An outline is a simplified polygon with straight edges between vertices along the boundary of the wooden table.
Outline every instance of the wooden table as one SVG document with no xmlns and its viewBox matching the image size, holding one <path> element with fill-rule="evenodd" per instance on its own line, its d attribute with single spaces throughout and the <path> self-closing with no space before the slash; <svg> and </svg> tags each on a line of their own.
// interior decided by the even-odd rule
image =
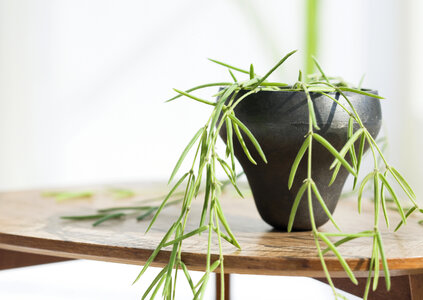
<svg viewBox="0 0 423 300">
<path fill-rule="evenodd" d="M 179 206 L 170 206 L 164 210 L 153 228 L 148 234 L 143 234 L 150 220 L 136 222 L 133 217 L 125 220 L 111 220 L 97 227 L 91 227 L 92 221 L 82 221 L 78 222 L 60 219 L 60 216 L 93 213 L 98 208 L 129 205 L 163 194 L 164 186 L 160 184 L 141 184 L 131 186 L 138 196 L 128 199 L 113 199 L 107 186 L 90 188 L 94 193 L 93 198 L 67 200 L 59 203 L 52 198 L 43 197 L 40 190 L 0 193 L 0 250 L 0 269 L 54 261 L 62 259 L 89 259 L 121 263 L 142 265 L 148 258 L 179 211 Z M 225 262 L 225 272 L 229 273 L 305 276 L 316 278 L 324 278 L 322 268 L 316 253 L 314 242 L 310 232 L 287 233 L 273 231 L 271 227 L 261 220 L 256 210 L 251 196 L 241 199 L 229 188 L 222 197 L 223 208 L 229 222 L 242 247 L 241 251 L 228 244 L 224 244 Z M 379 280 L 379 288 L 369 299 L 423 299 L 423 227 L 417 223 L 418 217 L 411 217 L 406 227 L 393 234 L 393 228 L 382 234 L 392 278 L 391 292 L 387 294 L 384 288 L 384 280 Z M 326 254 L 326 262 L 337 287 L 359 296 L 363 293 L 371 249 L 371 239 L 363 239 L 353 241 L 339 248 L 359 280 L 359 287 L 350 283 L 337 260 L 332 254 Z M 368 200 L 361 215 L 357 214 L 356 203 L 350 200 L 341 200 L 335 214 L 335 218 L 342 229 L 347 232 L 356 232 L 372 228 L 373 216 L 371 204 Z M 191 270 L 204 271 L 206 250 L 205 235 L 191 238 L 184 243 L 182 259 Z M 154 266 L 164 266 L 169 258 L 170 247 L 162 251 L 155 260 Z M 193 206 L 193 217 L 201 208 L 200 199 Z M 198 218 L 193 218 L 186 229 L 195 228 L 198 223 Z M 324 231 L 335 231 L 329 223 L 320 229 Z M 391 224 L 396 225 L 399 220 L 392 211 Z M 212 250 L 215 256 L 218 252 L 217 240 Z M 78 188 L 74 191 L 86 190 Z M 225 278 L 229 281 L 229 275 Z"/>
</svg>

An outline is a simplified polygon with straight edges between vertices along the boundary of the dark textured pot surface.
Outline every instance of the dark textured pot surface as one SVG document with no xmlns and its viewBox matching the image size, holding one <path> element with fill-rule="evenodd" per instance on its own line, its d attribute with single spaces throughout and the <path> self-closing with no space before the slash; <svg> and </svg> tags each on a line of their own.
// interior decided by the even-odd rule
<svg viewBox="0 0 423 300">
<path fill-rule="evenodd" d="M 263 162 L 246 136 L 244 138 L 251 153 L 258 165 L 253 165 L 246 157 L 236 137 L 234 137 L 234 148 L 236 157 L 242 166 L 249 182 L 257 208 L 263 220 L 272 226 L 280 230 L 286 230 L 292 205 L 298 190 L 307 176 L 307 155 L 304 156 L 298 168 L 292 189 L 288 191 L 288 180 L 291 167 L 299 149 L 309 128 L 307 99 L 304 92 L 262 91 L 245 98 L 235 109 L 235 114 L 252 132 L 260 144 L 268 160 L 268 165 Z M 349 116 L 341 107 L 328 98 L 316 93 L 311 93 L 318 124 L 320 128 L 317 132 L 331 143 L 339 151 L 347 141 L 347 132 Z M 312 150 L 312 176 L 330 211 L 334 211 L 348 175 L 347 171 L 342 167 L 335 182 L 329 187 L 332 172 L 328 169 L 335 158 L 322 146 L 314 140 Z M 346 93 L 369 132 L 376 138 L 381 126 L 381 109 L 379 99 L 348 92 Z M 311 230 L 308 207 L 305 193 L 301 201 L 296 214 L 293 230 Z M 328 221 L 328 217 L 319 205 L 317 199 L 313 198 L 313 206 L 316 225 L 320 226 Z M 331 95 L 348 108 L 348 104 L 337 94 Z M 219 133 L 226 142 L 226 130 L 224 125 Z M 359 128 L 356 123 L 354 129 Z M 242 95 L 241 91 L 238 96 Z"/>
</svg>

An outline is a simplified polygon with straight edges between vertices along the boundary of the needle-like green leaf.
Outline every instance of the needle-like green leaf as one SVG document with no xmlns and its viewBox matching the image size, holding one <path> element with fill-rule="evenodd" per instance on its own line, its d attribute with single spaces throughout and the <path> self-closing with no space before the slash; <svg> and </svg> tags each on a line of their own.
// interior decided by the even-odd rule
<svg viewBox="0 0 423 300">
<path fill-rule="evenodd" d="M 337 293 L 335 289 L 334 285 L 327 267 L 325 262 L 324 257 L 321 250 L 320 251 L 320 246 L 319 241 L 317 236 L 314 237 L 316 238 L 314 238 L 318 254 L 325 276 L 329 284 L 332 289 L 333 294 L 335 295 L 335 299 L 337 299 Z"/>
<path fill-rule="evenodd" d="M 218 91 L 220 92 L 218 92 L 211 97 L 215 98 L 219 98 L 227 91 L 228 87 L 223 87 L 225 88 L 222 88 Z M 233 85 L 232 83 L 231 87 Z"/>
<path fill-rule="evenodd" d="M 322 95 L 323 95 L 328 98 L 335 102 L 336 104 L 340 106 L 343 110 L 349 114 L 350 114 L 350 112 L 347 108 L 346 106 L 345 106 L 339 101 L 334 97 L 327 93 L 323 92 L 322 92 L 319 88 L 316 92 Z M 336 91 L 336 90 L 331 88 L 332 91 Z"/>
<path fill-rule="evenodd" d="M 333 244 L 323 233 L 318 233 L 319 238 L 325 243 L 336 256 L 338 259 L 338 260 L 346 272 L 352 282 L 356 285 L 358 284 L 358 282 L 351 269 L 345 260 Z"/>
<path fill-rule="evenodd" d="M 350 156 L 353 163 L 353 167 L 357 170 L 356 171 L 358 175 L 357 162 L 354 145 L 355 141 L 357 140 L 359 135 L 365 136 L 364 135 L 363 130 L 361 127 L 355 134 L 351 133 L 353 132 L 353 126 L 352 128 L 353 122 L 353 118 L 350 118 L 349 122 L 349 126 L 348 133 L 349 139 L 340 152 L 339 152 L 342 157 L 345 157 L 347 151 L 349 150 L 350 152 Z M 334 168 L 336 166 L 335 170 L 334 171 L 330 183 L 329 181 L 329 186 L 331 186 L 334 182 L 336 178 L 341 166 L 340 162 L 339 162 L 336 158 L 330 167 L 330 169 Z M 358 177 L 355 177 L 354 180 L 354 184 L 353 188 L 354 190 L 357 178 Z"/>
<path fill-rule="evenodd" d="M 416 198 L 416 196 L 413 190 L 406 180 L 404 178 L 394 167 L 390 166 L 388 170 L 389 170 L 399 184 L 409 197 L 411 200 L 415 200 Z"/>
<path fill-rule="evenodd" d="M 202 134 L 201 139 L 201 145 L 200 150 L 201 148 L 200 155 L 200 161 L 204 161 L 207 153 L 209 144 L 208 141 L 208 134 L 207 127 L 205 127 L 205 129 Z M 199 172 L 201 168 L 199 166 Z M 202 166 L 202 164 L 199 165 Z"/>
<path fill-rule="evenodd" d="M 242 89 L 247 90 L 254 91 L 258 91 L 259 89 L 257 87 L 257 82 L 260 80 L 256 77 L 252 79 L 250 79 L 241 83 L 240 86 Z"/>
<path fill-rule="evenodd" d="M 312 137 L 328 150 L 331 154 L 337 158 L 340 162 L 352 175 L 356 177 L 357 175 L 353 168 L 350 165 L 340 154 L 328 141 L 318 134 L 314 133 Z"/>
<path fill-rule="evenodd" d="M 218 82 L 216 83 L 212 83 L 200 85 L 184 91 L 186 92 L 184 93 L 189 93 L 196 90 L 211 87 L 219 87 L 231 85 L 233 84 L 229 82 Z M 174 100 L 182 96 L 182 94 L 178 94 L 178 95 L 172 98 L 165 101 L 165 102 L 169 102 Z"/>
<path fill-rule="evenodd" d="M 179 261 L 179 263 L 181 266 L 185 275 L 193 293 L 194 296 L 196 293 L 196 292 L 192 279 L 186 266 L 182 261 Z"/>
<path fill-rule="evenodd" d="M 110 214 L 106 215 L 103 217 L 99 219 L 95 222 L 94 222 L 92 226 L 96 227 L 97 226 L 108 220 L 113 219 L 121 218 L 121 217 L 125 216 L 125 213 L 113 213 L 115 214 Z"/>
<path fill-rule="evenodd" d="M 378 95 L 366 92 L 362 90 L 350 88 L 348 87 L 339 87 L 338 89 L 342 91 L 352 92 L 355 93 L 367 96 L 378 99 L 383 99 L 385 98 Z"/>
<path fill-rule="evenodd" d="M 205 129 L 203 126 L 202 129 L 201 127 L 190 141 L 182 153 L 175 166 L 169 179 L 168 184 L 170 183 L 178 171 L 183 161 L 190 150 L 197 140 L 202 134 Z"/>
<path fill-rule="evenodd" d="M 249 74 L 249 71 L 241 69 L 242 68 L 238 68 L 222 62 L 212 59 L 208 58 L 210 59 L 207 59 L 215 63 L 223 66 L 228 68 L 245 74 Z"/>
<path fill-rule="evenodd" d="M 317 123 L 314 107 L 314 105 L 307 87 L 305 84 L 302 84 L 302 86 L 307 98 L 308 109 L 309 111 L 309 115 L 311 118 L 312 123 L 314 128 L 317 130 L 319 130 L 320 129 Z"/>
<path fill-rule="evenodd" d="M 404 212 L 400 203 L 394 190 L 387 180 L 384 175 L 379 173 L 378 175 L 380 179 L 383 183 L 390 193 L 399 211 L 403 222 L 406 223 L 406 218 Z"/>
<path fill-rule="evenodd" d="M 368 174 L 367 174 L 360 185 L 359 189 L 358 198 L 358 212 L 361 213 L 361 204 L 362 196 L 364 189 L 364 188 L 366 184 L 370 179 L 370 178 L 374 176 L 374 174 L 376 173 L 372 172 Z"/>
<path fill-rule="evenodd" d="M 228 70 L 230 74 L 230 75 L 236 84 L 238 82 L 237 78 L 235 76 L 231 70 L 232 69 L 228 69 Z"/>
<path fill-rule="evenodd" d="M 359 149 L 357 159 L 357 164 L 356 171 L 357 169 L 357 174 L 359 173 L 363 156 L 364 152 L 365 144 L 366 140 L 365 135 L 362 135 L 360 141 Z M 358 181 L 358 176 L 354 178 L 353 190 L 354 188 L 355 190 L 356 185 Z"/>
<path fill-rule="evenodd" d="M 288 232 L 291 232 L 297 209 L 301 199 L 305 191 L 309 185 L 308 181 L 307 183 L 306 181 L 300 188 L 298 191 L 296 196 L 294 200 L 293 206 L 292 206 L 289 219 L 287 229 Z"/>
<path fill-rule="evenodd" d="M 353 164 L 353 166 L 357 171 L 357 159 L 355 149 L 355 147 L 353 146 L 349 148 L 351 160 Z M 353 136 L 354 132 L 354 118 L 352 117 L 350 117 L 348 125 L 348 137 L 350 140 Z M 357 173 L 358 175 L 358 170 Z M 355 141 L 354 142 L 355 144 Z"/>
<path fill-rule="evenodd" d="M 97 214 L 87 215 L 67 216 L 63 216 L 59 217 L 62 219 L 69 220 L 89 220 L 98 219 L 107 216 L 107 214 L 101 213 Z"/>
<path fill-rule="evenodd" d="M 405 218 L 407 218 L 418 208 L 414 206 L 408 210 L 405 215 Z M 399 224 L 397 226 L 394 231 L 396 232 L 404 223 L 402 219 Z"/>
<path fill-rule="evenodd" d="M 253 79 L 255 77 L 254 68 L 253 64 L 250 65 L 249 75 L 250 79 Z"/>
<path fill-rule="evenodd" d="M 154 279 L 143 295 L 142 298 L 142 300 L 144 300 L 148 295 L 154 287 L 159 281 L 167 271 L 168 270 L 168 266 L 165 266 Z"/>
<path fill-rule="evenodd" d="M 302 73 L 302 72 L 303 71 L 299 70 L 298 78 L 298 82 L 302 82 L 302 76 L 303 78 Z"/>
<path fill-rule="evenodd" d="M 196 198 L 198 196 L 202 182 L 202 178 L 203 174 L 201 169 L 201 172 L 198 173 L 199 175 L 197 179 L 194 184 L 194 198 Z"/>
<path fill-rule="evenodd" d="M 340 169 L 341 165 L 339 162 L 336 165 L 336 167 L 332 175 L 330 182 L 329 182 L 328 186 L 331 186 L 333 184 L 336 179 Z"/>
<path fill-rule="evenodd" d="M 234 123 L 245 133 L 252 143 L 261 157 L 264 162 L 267 163 L 267 160 L 265 155 L 260 145 L 254 136 L 246 126 L 237 118 L 236 118 L 234 114 L 229 114 L 229 116 Z"/>
<path fill-rule="evenodd" d="M 217 159 L 220 164 L 222 168 L 225 172 L 229 180 L 233 181 L 236 175 L 231 168 L 226 162 L 226 161 L 217 156 Z"/>
<path fill-rule="evenodd" d="M 346 237 L 341 239 L 334 243 L 333 243 L 335 247 L 338 247 L 343 244 L 352 240 L 359 238 L 366 237 L 370 237 L 374 236 L 374 232 L 372 231 L 362 231 L 362 232 L 355 234 L 342 234 L 347 236 Z M 331 250 L 329 249 L 331 248 L 327 248 L 322 251 L 323 255 L 324 254 Z M 327 236 L 336 236 L 335 234 L 327 233 L 324 234 Z"/>
<path fill-rule="evenodd" d="M 218 216 L 220 221 L 224 227 L 227 233 L 233 242 L 233 243 L 237 248 L 241 249 L 241 247 L 235 237 L 230 228 L 222 211 L 219 201 L 216 201 L 217 207 L 216 206 Z"/>
<path fill-rule="evenodd" d="M 363 299 L 366 300 L 368 299 L 368 295 L 370 290 L 371 281 L 373 273 L 373 269 L 375 264 L 375 260 L 373 254 L 370 260 L 369 269 L 364 292 Z"/>
<path fill-rule="evenodd" d="M 377 240 L 379 251 L 382 261 L 382 263 L 384 271 L 386 285 L 386 289 L 389 291 L 391 286 L 390 275 L 390 274 L 387 261 L 383 247 L 383 244 L 380 232 L 377 232 Z"/>
<path fill-rule="evenodd" d="M 322 69 L 316 58 L 313 55 L 312 58 L 316 66 L 324 79 L 327 83 L 331 83 L 330 82 L 326 75 Z"/>
<path fill-rule="evenodd" d="M 234 244 L 233 240 L 229 237 L 220 231 L 218 232 L 216 227 L 213 227 L 213 231 L 217 233 L 222 238 L 229 242 L 229 243 Z"/>
<path fill-rule="evenodd" d="M 305 139 L 305 140 L 299 150 L 291 168 L 291 169 L 288 182 L 288 189 L 291 189 L 292 186 L 294 181 L 295 175 L 296 173 L 301 160 L 304 155 L 310 144 L 312 139 L 311 135 Z"/>
<path fill-rule="evenodd" d="M 374 225 L 375 227 L 378 226 L 379 222 L 379 216 L 380 208 L 379 210 L 380 204 L 380 200 L 379 181 L 379 172 L 376 170 L 375 170 L 373 178 L 373 183 L 374 181 L 373 187 L 374 207 Z"/>
<path fill-rule="evenodd" d="M 165 206 L 167 202 L 174 192 L 185 179 L 190 173 L 185 173 L 181 178 L 174 186 L 170 191 L 159 207 L 157 211 L 149 225 L 146 231 L 147 232 L 149 231 L 157 218 L 161 211 Z"/>
<path fill-rule="evenodd" d="M 206 105 L 216 106 L 216 103 L 211 102 L 200 98 L 185 92 L 177 89 L 174 89 L 174 91 L 182 95 L 192 99 L 201 103 L 208 104 Z"/>
<path fill-rule="evenodd" d="M 223 107 L 225 103 L 229 98 L 235 91 L 238 87 L 239 86 L 235 85 L 235 84 L 227 88 L 225 92 L 218 101 L 214 111 L 213 116 L 211 122 L 210 128 L 214 128 L 216 125 L 217 121 L 219 118 L 221 114 Z"/>
<path fill-rule="evenodd" d="M 259 80 L 255 86 L 258 86 L 268 78 L 277 68 L 281 65 L 292 55 L 296 52 L 298 51 L 296 50 L 290 52 L 286 55 L 271 69 Z"/>
<path fill-rule="evenodd" d="M 199 234 L 204 231 L 208 229 L 210 227 L 207 225 L 205 225 L 184 235 L 182 235 L 178 237 L 173 240 L 166 243 L 163 247 L 166 247 L 181 242 L 181 241 L 186 239 L 197 234 Z"/>
<path fill-rule="evenodd" d="M 193 299 L 196 300 L 202 300 L 204 295 L 204 292 L 210 276 L 210 272 L 206 272 L 203 276 L 203 277 L 200 282 L 201 282 L 201 285 L 198 284 L 199 287 L 196 294 L 195 294 Z"/>
<path fill-rule="evenodd" d="M 209 200 L 212 196 L 213 182 L 211 165 L 208 163 L 206 168 L 206 184 L 205 193 L 202 211 L 201 215 L 200 224 L 199 226 L 202 227 L 204 224 L 207 212 L 209 201 Z"/>
<path fill-rule="evenodd" d="M 172 279 L 172 273 L 174 265 L 175 265 L 178 246 L 178 244 L 174 242 L 172 251 L 169 259 L 168 270 L 166 275 L 166 279 L 164 284 L 163 293 L 164 295 L 169 294 L 170 296 L 171 292 L 170 294 L 171 287 L 170 289 L 167 288 L 171 285 Z M 181 228 L 182 226 L 180 222 L 176 230 L 175 236 L 180 236 L 182 230 Z M 162 246 L 165 247 L 166 243 Z"/>
<path fill-rule="evenodd" d="M 195 286 L 196 289 L 203 283 L 207 281 L 210 273 L 214 272 L 218 266 L 219 266 L 221 262 L 220 260 L 216 260 L 210 267 L 209 271 L 206 271 L 205 273 L 197 283 Z"/>
<path fill-rule="evenodd" d="M 164 281 L 166 278 L 167 277 L 163 276 L 157 285 L 155 289 L 150 298 L 152 300 L 154 299 L 161 287 L 164 282 Z"/>
<path fill-rule="evenodd" d="M 379 251 L 378 244 L 376 241 L 374 244 L 373 252 L 375 263 L 374 273 L 373 280 L 373 286 L 372 288 L 374 292 L 377 289 L 379 276 L 379 268 L 380 264 L 379 259 Z"/>
<path fill-rule="evenodd" d="M 352 233 L 338 232 L 324 232 L 325 236 L 330 237 L 339 237 L 344 236 L 357 238 L 364 237 L 370 237 L 374 236 L 374 231 L 372 230 L 367 230 L 356 233 Z M 335 245 L 338 245 L 336 241 Z"/>
<path fill-rule="evenodd" d="M 223 169 L 227 176 L 230 182 L 237 192 L 241 198 L 245 198 L 244 197 L 242 193 L 236 183 L 236 174 L 234 174 L 232 170 L 223 159 L 218 158 L 218 160 Z"/>
<path fill-rule="evenodd" d="M 249 151 L 246 145 L 241 133 L 237 124 L 233 124 L 233 128 L 237 137 L 238 140 L 246 156 L 249 160 L 249 161 L 255 165 L 257 165 L 256 161 L 254 160 Z"/>
<path fill-rule="evenodd" d="M 225 123 L 226 121 L 227 137 L 227 148 L 229 152 L 229 154 L 231 158 L 231 164 L 233 173 L 236 173 L 235 166 L 234 148 L 233 145 L 233 135 L 232 122 L 230 118 L 226 118 Z"/>
<path fill-rule="evenodd" d="M 177 226 L 177 223 L 175 222 L 164 236 L 161 241 L 151 255 L 144 265 L 142 269 L 134 281 L 133 283 L 134 285 L 145 272 L 151 263 L 155 258 L 169 238 L 175 230 Z"/>
<path fill-rule="evenodd" d="M 143 220 L 153 214 L 157 209 L 157 207 L 153 207 L 151 208 L 145 212 L 145 213 L 138 216 L 137 216 L 136 220 L 139 221 Z"/>
<path fill-rule="evenodd" d="M 385 186 L 384 182 L 382 179 L 381 188 L 381 192 L 380 190 L 381 195 L 380 196 L 382 207 L 383 212 L 385 220 L 385 222 L 388 229 L 389 227 L 389 220 L 387 212 L 386 204 L 387 200 L 386 199 L 384 190 Z M 386 178 L 386 171 L 384 175 Z"/>
<path fill-rule="evenodd" d="M 359 137 L 363 134 L 364 134 L 364 130 L 365 129 L 361 128 L 355 132 L 348 140 L 343 147 L 339 152 L 340 156 L 345 157 L 346 153 L 352 148 L 354 148 L 354 144 Z M 338 162 L 338 161 L 336 158 L 330 167 L 330 169 L 334 168 Z"/>
<path fill-rule="evenodd" d="M 196 185 L 196 181 L 194 173 L 193 175 L 192 173 L 188 181 L 184 197 L 182 210 L 184 211 L 187 210 L 190 205 L 191 202 L 194 197 Z"/>
<path fill-rule="evenodd" d="M 101 209 L 98 210 L 99 213 L 104 213 L 116 211 L 129 210 L 147 210 L 153 207 L 151 206 L 123 206 L 121 207 L 113 207 L 109 208 Z"/>
<path fill-rule="evenodd" d="M 334 219 L 331 213 L 327 207 L 325 202 L 318 189 L 315 183 L 313 182 L 311 182 L 311 186 L 314 193 L 322 208 L 328 217 L 331 221 L 334 226 L 340 231 L 342 231 L 341 230 Z"/>
</svg>

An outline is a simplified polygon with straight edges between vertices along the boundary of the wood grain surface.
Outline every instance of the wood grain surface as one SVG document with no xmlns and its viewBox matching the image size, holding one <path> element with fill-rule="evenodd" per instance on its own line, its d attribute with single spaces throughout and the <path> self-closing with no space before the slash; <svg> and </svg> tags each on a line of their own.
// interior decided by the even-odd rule
<svg viewBox="0 0 423 300">
<path fill-rule="evenodd" d="M 130 185 L 138 195 L 129 199 L 114 199 L 109 192 L 110 186 L 66 189 L 66 191 L 94 191 L 94 198 L 68 200 L 58 203 L 52 198 L 42 197 L 42 190 L 9 192 L 0 194 L 0 248 L 4 249 L 70 258 L 81 258 L 141 265 L 145 262 L 179 212 L 179 205 L 165 208 L 151 231 L 145 235 L 145 230 L 150 220 L 138 222 L 133 218 L 109 221 L 97 227 L 92 227 L 92 221 L 73 221 L 59 219 L 64 215 L 92 214 L 98 208 L 149 203 L 148 199 L 165 193 L 167 186 L 157 183 Z M 241 199 L 229 188 L 222 196 L 222 205 L 229 223 L 242 247 L 240 251 L 228 243 L 224 243 L 225 263 L 225 272 L 233 273 L 280 275 L 296 275 L 316 277 L 323 277 L 321 265 L 316 253 L 314 241 L 310 232 L 302 232 L 288 233 L 275 231 L 260 219 L 251 196 Z M 384 231 L 382 235 L 392 275 L 414 274 L 423 273 L 423 227 L 417 223 L 418 217 L 410 217 L 407 226 L 394 233 L 394 229 L 399 220 L 394 211 L 390 211 L 392 228 Z M 371 201 L 364 201 L 364 211 L 359 216 L 354 200 L 341 200 L 335 212 L 335 218 L 344 232 L 353 232 L 372 229 L 373 215 Z M 366 275 L 372 243 L 370 238 L 362 238 L 343 245 L 339 249 L 358 277 Z M 182 258 L 190 269 L 203 271 L 206 259 L 206 233 L 201 236 L 195 236 L 184 242 Z M 326 255 L 327 266 L 334 277 L 346 277 L 336 257 L 330 253 Z M 187 227 L 188 231 L 198 226 L 198 213 L 201 209 L 202 199 L 198 198 L 194 203 L 192 209 L 192 217 Z M 157 257 L 154 265 L 162 266 L 167 262 L 171 246 L 163 250 Z M 321 227 L 321 231 L 336 232 L 329 223 Z M 217 256 L 217 238 L 212 251 Z M 114 185 L 114 187 L 125 187 L 125 185 Z"/>
</svg>

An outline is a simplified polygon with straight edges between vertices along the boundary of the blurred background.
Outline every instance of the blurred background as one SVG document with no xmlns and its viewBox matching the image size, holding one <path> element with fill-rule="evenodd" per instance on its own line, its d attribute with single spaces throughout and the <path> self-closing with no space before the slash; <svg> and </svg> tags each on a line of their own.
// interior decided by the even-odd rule
<svg viewBox="0 0 423 300">
<path fill-rule="evenodd" d="M 173 95 L 172 88 L 184 89 L 200 83 L 229 80 L 226 69 L 209 62 L 206 58 L 210 57 L 244 67 L 254 62 L 257 72 L 263 73 L 288 52 L 294 49 L 300 50 L 272 79 L 295 82 L 299 68 L 304 68 L 306 20 L 306 1 L 257 0 L 101 1 L 0 0 L 0 190 L 123 181 L 162 180 L 168 177 L 181 151 L 210 111 L 206 107 L 182 100 L 164 105 L 164 100 Z M 419 184 L 423 171 L 422 141 L 421 136 L 423 105 L 418 89 L 423 79 L 423 20 L 419 17 L 423 10 L 423 1 L 367 0 L 319 0 L 317 7 L 317 56 L 326 73 L 340 76 L 356 84 L 365 73 L 364 86 L 377 90 L 387 99 L 383 101 L 384 124 L 390 140 L 389 159 L 407 176 L 420 196 L 423 186 Z"/>
<path fill-rule="evenodd" d="M 294 49 L 300 49 L 272 79 L 295 82 L 299 68 L 305 69 L 307 2 L 315 2 L 317 42 L 312 50 L 328 74 L 341 76 L 349 82 L 357 83 L 365 73 L 364 87 L 375 89 L 384 97 L 383 108 L 385 132 L 389 138 L 389 159 L 410 181 L 418 196 L 422 194 L 423 156 L 419 154 L 422 148 L 423 104 L 419 91 L 423 78 L 423 18 L 423 1 L 415 0 L 323 0 L 317 1 L 257 0 L 99 1 L 0 0 L 0 190 L 7 190 L 113 182 L 163 180 L 167 178 L 183 148 L 210 112 L 208 108 L 182 100 L 164 105 L 164 100 L 172 96 L 172 88 L 184 89 L 206 82 L 229 80 L 227 70 L 207 61 L 207 56 L 246 68 L 253 62 L 257 73 L 263 74 L 285 54 Z"/>
</svg>

